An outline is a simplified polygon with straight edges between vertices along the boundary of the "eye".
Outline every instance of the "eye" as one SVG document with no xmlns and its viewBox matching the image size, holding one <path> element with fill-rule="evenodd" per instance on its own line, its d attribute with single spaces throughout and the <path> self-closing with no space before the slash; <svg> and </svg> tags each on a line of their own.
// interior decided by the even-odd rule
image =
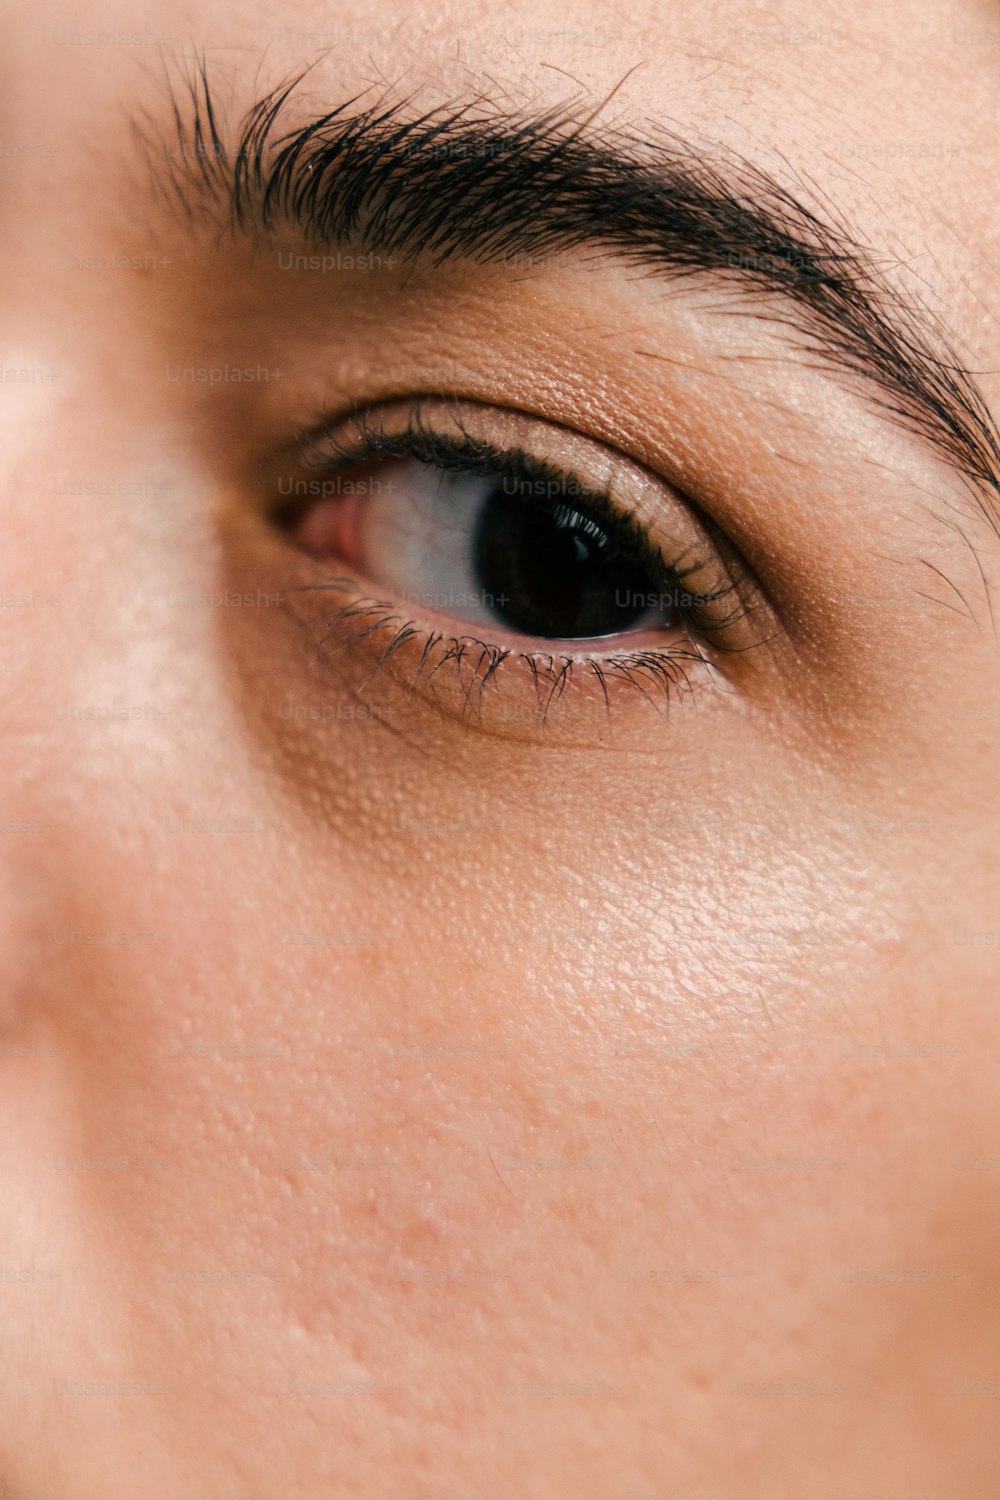
<svg viewBox="0 0 1000 1500">
<path fill-rule="evenodd" d="M 293 469 L 278 481 L 281 525 L 301 550 L 335 570 L 334 586 L 347 592 L 348 602 L 329 627 L 327 655 L 363 642 L 398 671 L 408 651 L 424 674 L 431 654 L 441 652 L 460 669 L 474 660 L 484 682 L 497 683 L 510 663 L 528 664 L 537 688 L 540 664 L 557 677 L 560 697 L 576 664 L 589 666 L 606 698 L 608 678 L 631 678 L 673 687 L 710 662 L 710 642 L 721 650 L 745 614 L 736 561 L 682 497 L 640 465 L 593 440 L 520 412 L 439 398 L 424 398 L 368 410 L 324 427 L 304 443 Z M 347 621 L 361 628 L 349 635 Z"/>
<path fill-rule="evenodd" d="M 293 525 L 293 533 L 313 554 L 343 560 L 402 605 L 433 610 L 469 624 L 486 625 L 537 639 L 578 640 L 609 637 L 641 628 L 681 624 L 680 615 L 659 586 L 656 565 L 637 541 L 619 537 L 614 521 L 605 519 L 606 501 L 586 495 L 579 481 L 533 462 L 528 455 L 462 451 L 440 439 L 423 435 L 418 441 L 420 457 L 365 460 L 329 477 L 318 486 L 328 492 L 319 504 L 308 506 Z"/>
</svg>

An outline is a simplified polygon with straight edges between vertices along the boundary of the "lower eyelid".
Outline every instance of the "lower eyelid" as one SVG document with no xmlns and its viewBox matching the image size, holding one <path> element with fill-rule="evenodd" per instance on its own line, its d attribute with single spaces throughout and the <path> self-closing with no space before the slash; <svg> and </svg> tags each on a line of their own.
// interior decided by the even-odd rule
<svg viewBox="0 0 1000 1500">
<path fill-rule="evenodd" d="M 534 650 L 460 633 L 412 618 L 389 601 L 372 598 L 353 579 L 341 578 L 297 590 L 317 639 L 318 659 L 339 674 L 360 700 L 392 718 L 428 710 L 502 734 L 537 731 L 563 715 L 576 724 L 606 725 L 621 713 L 655 713 L 659 718 L 697 690 L 727 685 L 723 672 L 690 637 L 680 637 L 668 646 L 647 644 L 606 652 L 586 651 Z"/>
</svg>

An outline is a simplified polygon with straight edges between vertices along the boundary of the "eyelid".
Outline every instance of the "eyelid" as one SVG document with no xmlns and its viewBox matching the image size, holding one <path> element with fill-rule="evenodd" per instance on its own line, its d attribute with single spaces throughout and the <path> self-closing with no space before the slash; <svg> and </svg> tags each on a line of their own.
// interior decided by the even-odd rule
<svg viewBox="0 0 1000 1500">
<path fill-rule="evenodd" d="M 398 714 L 429 709 L 435 718 L 446 717 L 506 738 L 534 740 L 536 730 L 548 730 L 553 712 L 579 727 L 604 729 L 627 698 L 630 710 L 662 715 L 699 688 L 725 685 L 717 664 L 687 639 L 665 648 L 623 650 L 613 653 L 514 650 L 471 634 L 443 632 L 410 619 L 389 602 L 370 597 L 350 578 L 325 578 L 321 584 L 300 586 L 297 593 L 310 602 L 310 617 L 302 622 L 318 627 L 318 660 L 337 672 L 364 706 L 376 702 L 382 716 L 398 727 Z M 318 615 L 312 607 L 311 597 L 318 592 L 326 602 Z M 380 688 L 387 675 L 391 687 Z M 330 614 L 332 599 L 340 605 Z"/>
<path fill-rule="evenodd" d="M 696 686 L 727 684 L 716 650 L 727 650 L 684 611 L 685 625 L 673 639 L 595 638 L 589 644 L 510 639 L 498 625 L 490 641 L 467 632 L 456 618 L 409 618 L 409 606 L 377 595 L 378 581 L 327 575 L 313 586 L 324 602 L 318 655 L 367 690 L 373 679 L 389 675 L 409 705 L 422 695 L 450 702 L 459 718 L 500 712 L 485 700 L 503 700 L 508 716 L 512 705 L 527 704 L 544 725 L 555 704 L 610 711 L 628 687 L 630 701 L 663 708 Z M 581 509 L 593 495 L 649 557 L 659 559 L 662 576 L 704 595 L 707 615 L 713 610 L 717 634 L 732 629 L 734 651 L 744 651 L 753 641 L 741 622 L 748 617 L 745 579 L 734 548 L 727 555 L 705 517 L 665 480 L 603 443 L 524 412 L 451 397 L 422 396 L 382 403 L 324 421 L 299 441 L 297 464 L 302 475 L 338 475 L 374 457 L 408 455 L 423 441 L 481 444 L 494 473 L 497 452 L 518 453 L 582 482 Z"/>
</svg>

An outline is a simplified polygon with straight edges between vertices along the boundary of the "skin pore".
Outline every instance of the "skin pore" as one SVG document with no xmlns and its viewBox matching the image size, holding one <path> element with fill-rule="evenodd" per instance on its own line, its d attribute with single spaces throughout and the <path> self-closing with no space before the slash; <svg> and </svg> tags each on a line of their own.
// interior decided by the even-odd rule
<svg viewBox="0 0 1000 1500">
<path fill-rule="evenodd" d="M 231 232 L 232 156 L 254 101 L 297 79 L 270 142 L 340 107 L 410 121 L 463 107 L 490 122 L 558 117 L 562 139 L 683 139 L 726 178 L 738 158 L 860 248 L 889 318 L 913 310 L 931 372 L 960 359 L 984 402 L 983 451 L 1000 394 L 995 119 L 1000 23 L 985 2 L 934 0 L 913 17 L 860 5 L 392 5 L 355 19 L 315 6 L 101 2 L 85 18 L 46 0 L 6 20 L 1 135 L 0 424 L 5 524 L 0 1035 L 1 1495 L 85 1500 L 196 1495 L 284 1500 L 759 1500 L 931 1495 L 984 1500 L 998 1488 L 995 1246 L 1000 1220 L 997 980 L 1000 678 L 992 605 L 999 564 L 991 496 L 879 382 L 837 362 L 798 302 L 730 263 L 731 275 L 665 275 L 608 244 L 544 244 L 507 260 L 370 247 L 375 193 L 346 240 L 324 247 L 289 221 Z M 613 497 L 707 595 L 723 577 L 735 608 L 670 675 L 565 673 L 462 610 L 384 602 L 389 585 L 307 545 L 323 516 L 281 503 L 294 481 L 414 476 L 351 450 L 357 409 L 397 439 L 417 402 L 422 424 L 499 447 L 516 442 Z M 481 647 L 447 653 L 463 635 L 511 650 L 486 684 Z M 355 547 L 394 567 L 404 545 L 361 531 Z"/>
</svg>

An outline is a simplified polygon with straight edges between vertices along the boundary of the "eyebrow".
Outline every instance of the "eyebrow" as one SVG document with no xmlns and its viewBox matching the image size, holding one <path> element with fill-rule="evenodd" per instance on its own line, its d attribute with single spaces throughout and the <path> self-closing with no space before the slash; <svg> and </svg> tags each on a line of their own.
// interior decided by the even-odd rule
<svg viewBox="0 0 1000 1500">
<path fill-rule="evenodd" d="M 834 214 L 825 217 L 765 170 L 731 150 L 692 143 L 661 127 L 642 133 L 598 123 L 599 109 L 576 102 L 544 113 L 512 112 L 483 97 L 422 112 L 410 100 L 385 98 L 363 108 L 363 95 L 286 130 L 286 118 L 308 69 L 265 95 L 244 115 L 234 147 L 225 144 L 205 61 L 188 73 L 183 95 L 171 90 L 176 142 L 157 171 L 190 216 L 207 203 L 222 208 L 234 233 L 267 236 L 288 225 L 322 248 L 356 247 L 374 255 L 426 257 L 439 266 L 456 259 L 523 266 L 575 249 L 603 250 L 663 278 L 707 277 L 741 291 L 756 315 L 787 325 L 800 348 L 827 367 L 862 376 L 883 412 L 920 437 L 978 490 L 989 524 L 1000 531 L 1000 435 L 973 375 L 960 361 L 941 323 L 923 306 L 908 300 L 889 282 L 878 257 Z M 138 127 L 148 151 L 152 137 Z"/>
</svg>

